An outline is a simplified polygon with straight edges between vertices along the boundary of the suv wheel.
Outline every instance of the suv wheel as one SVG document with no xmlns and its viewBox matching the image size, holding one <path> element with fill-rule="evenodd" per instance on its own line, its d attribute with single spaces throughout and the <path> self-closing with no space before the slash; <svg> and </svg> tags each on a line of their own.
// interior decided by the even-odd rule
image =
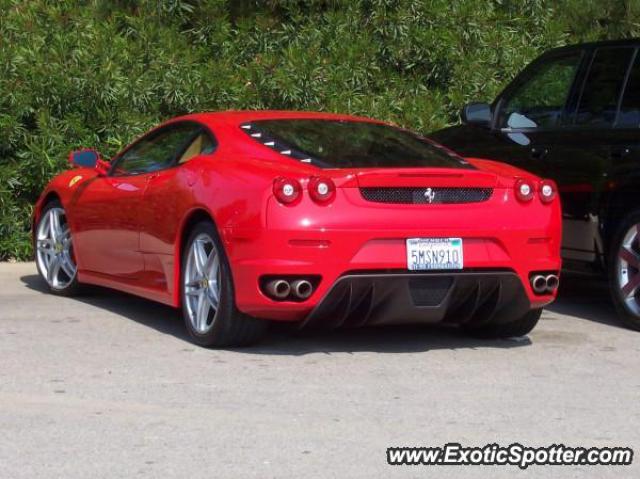
<svg viewBox="0 0 640 479">
<path fill-rule="evenodd" d="M 624 324 L 633 329 L 640 330 L 640 210 L 628 215 L 621 223 L 614 237 L 608 263 L 610 289 L 613 302 Z"/>
</svg>

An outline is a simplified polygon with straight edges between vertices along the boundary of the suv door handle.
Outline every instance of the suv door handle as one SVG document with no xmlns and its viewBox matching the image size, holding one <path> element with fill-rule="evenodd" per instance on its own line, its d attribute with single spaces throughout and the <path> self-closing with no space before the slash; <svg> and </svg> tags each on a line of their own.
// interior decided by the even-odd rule
<svg viewBox="0 0 640 479">
<path fill-rule="evenodd" d="M 610 155 L 612 159 L 615 159 L 620 160 L 629 155 L 630 151 L 631 151 L 629 147 L 623 147 L 621 148 L 615 148 L 611 150 Z"/>
<path fill-rule="evenodd" d="M 548 155 L 549 151 L 547 148 L 541 147 L 532 147 L 530 150 L 530 158 L 535 160 L 539 160 L 543 159 Z"/>
</svg>

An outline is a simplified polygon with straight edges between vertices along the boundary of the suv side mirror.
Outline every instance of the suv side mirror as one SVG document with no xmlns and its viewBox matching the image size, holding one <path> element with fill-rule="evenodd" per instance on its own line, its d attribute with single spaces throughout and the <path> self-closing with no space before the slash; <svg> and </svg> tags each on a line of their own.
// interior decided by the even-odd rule
<svg viewBox="0 0 640 479">
<path fill-rule="evenodd" d="M 492 116 L 491 107 L 489 104 L 476 102 L 467 104 L 461 111 L 461 118 L 463 123 L 467 124 L 489 128 L 492 122 Z"/>
<path fill-rule="evenodd" d="M 100 155 L 97 151 L 89 149 L 83 149 L 70 152 L 69 157 L 69 163 L 77 167 L 88 168 L 93 168 L 97 170 L 100 175 L 106 174 L 109 168 L 109 163 L 101 159 Z"/>
</svg>

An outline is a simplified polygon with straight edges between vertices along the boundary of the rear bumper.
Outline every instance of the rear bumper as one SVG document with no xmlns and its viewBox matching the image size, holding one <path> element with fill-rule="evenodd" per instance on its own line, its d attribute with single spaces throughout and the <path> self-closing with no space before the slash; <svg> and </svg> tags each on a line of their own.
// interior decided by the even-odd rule
<svg viewBox="0 0 640 479">
<path fill-rule="evenodd" d="M 354 271 L 376 276 L 379 272 L 408 273 L 406 239 L 411 238 L 431 238 L 444 237 L 463 238 L 464 269 L 460 272 L 438 271 L 456 279 L 451 301 L 440 306 L 438 313 L 422 307 L 416 311 L 408 300 L 406 281 L 397 276 L 392 277 L 397 289 L 388 294 L 402 299 L 385 302 L 385 314 L 394 321 L 418 321 L 437 322 L 453 315 L 454 303 L 465 302 L 466 283 L 478 272 L 491 276 L 481 280 L 481 297 L 499 272 L 509 272 L 509 280 L 500 276 L 500 294 L 510 294 L 529 309 L 538 308 L 553 301 L 555 294 L 536 295 L 528 282 L 531 272 L 560 271 L 561 217 L 559 203 L 544 205 L 536 200 L 524 206 L 516 202 L 510 190 L 496 190 L 487 202 L 462 205 L 406 205 L 381 205 L 364 201 L 358 192 L 348 188 L 339 191 L 335 202 L 325 207 L 304 202 L 291 208 L 280 205 L 273 200 L 268 203 L 263 227 L 233 225 L 224 229 L 223 236 L 233 274 L 237 307 L 246 314 L 261 318 L 288 321 L 300 321 L 329 316 L 320 312 L 320 307 L 341 299 L 339 292 L 348 283 L 362 288 L 364 279 L 352 278 Z M 260 291 L 260 277 L 310 275 L 321 277 L 317 288 L 307 300 L 300 302 L 271 300 Z M 372 322 L 382 321 L 382 314 L 369 314 Z M 514 294 L 515 282 L 519 284 L 520 292 Z M 380 283 L 376 278 L 368 278 L 376 285 Z"/>
<path fill-rule="evenodd" d="M 484 271 L 480 272 L 432 273 L 379 273 L 349 274 L 341 277 L 305 320 L 305 325 L 316 325 L 324 327 L 350 327 L 402 323 L 432 323 L 475 324 L 508 322 L 521 317 L 531 309 L 532 305 L 517 274 L 507 271 Z"/>
<path fill-rule="evenodd" d="M 498 238 L 489 236 L 489 232 L 480 232 L 480 238 L 459 230 L 452 231 L 450 236 L 463 238 L 465 269 L 460 272 L 409 273 L 407 269 L 406 237 L 440 237 L 436 231 L 406 229 L 409 231 L 309 231 L 303 232 L 277 231 L 257 233 L 257 237 L 231 238 L 227 244 L 234 280 L 237 307 L 243 312 L 254 317 L 286 321 L 302 321 L 328 315 L 319 313 L 321 307 L 339 299 L 340 292 L 348 283 L 357 289 L 363 287 L 366 281 L 373 283 L 376 290 L 400 298 L 386 303 L 385 312 L 393 322 L 440 321 L 453 314 L 454 303 L 465 301 L 465 293 L 469 281 L 479 282 L 478 302 L 496 279 L 500 280 L 499 292 L 504 297 L 518 298 L 518 305 L 527 303 L 525 309 L 540 308 L 554 300 L 555 294 L 535 295 L 528 279 L 533 271 L 559 271 L 561 264 L 557 239 L 544 230 L 512 230 Z M 445 301 L 438 312 L 423 308 L 414 311 L 407 295 L 407 280 L 419 278 L 447 277 L 454 278 L 451 303 Z M 320 278 L 317 288 L 307 300 L 300 302 L 271 300 L 260 289 L 260 279 L 266 276 L 292 276 L 316 276 Z M 393 288 L 380 288 L 380 283 L 393 281 Z M 380 322 L 377 312 L 367 321 Z M 382 272 L 393 272 L 392 276 L 378 275 Z M 407 308 L 413 311 L 407 316 Z"/>
</svg>

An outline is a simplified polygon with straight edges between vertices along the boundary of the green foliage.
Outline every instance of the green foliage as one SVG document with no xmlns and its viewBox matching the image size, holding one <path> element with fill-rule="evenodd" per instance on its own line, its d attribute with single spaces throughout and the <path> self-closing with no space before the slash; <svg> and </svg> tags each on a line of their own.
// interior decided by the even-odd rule
<svg viewBox="0 0 640 479">
<path fill-rule="evenodd" d="M 638 35 L 640 8 L 633 0 L 217 0 L 111 0 L 0 0 L 0 259 L 30 257 L 29 226 L 31 206 L 48 180 L 64 167 L 68 151 L 80 147 L 97 147 L 107 157 L 160 120 L 191 111 L 258 108 L 301 109 L 344 112 L 376 117 L 425 132 L 457 121 L 457 109 L 468 100 L 490 100 L 517 71 L 545 49 L 582 40 Z"/>
</svg>

